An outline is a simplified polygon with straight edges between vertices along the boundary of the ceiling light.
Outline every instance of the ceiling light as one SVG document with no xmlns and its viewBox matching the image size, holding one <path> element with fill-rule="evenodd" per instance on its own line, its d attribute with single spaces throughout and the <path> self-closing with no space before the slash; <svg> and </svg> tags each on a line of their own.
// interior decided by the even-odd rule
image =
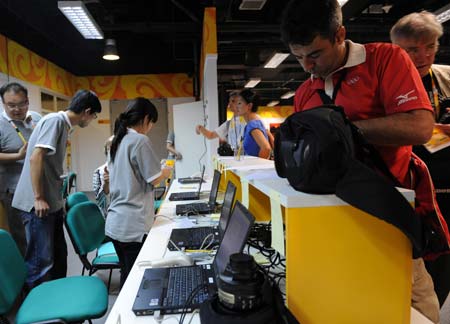
<svg viewBox="0 0 450 324">
<path fill-rule="evenodd" d="M 103 59 L 108 60 L 116 60 L 120 59 L 117 49 L 115 40 L 113 39 L 106 39 L 105 49 L 104 52 Z"/>
<path fill-rule="evenodd" d="M 339 5 L 342 7 L 349 1 L 347 0 L 338 0 Z"/>
<path fill-rule="evenodd" d="M 275 100 L 270 102 L 267 104 L 267 106 L 272 107 L 277 105 L 281 102 L 279 101 Z"/>
<path fill-rule="evenodd" d="M 274 53 L 264 66 L 264 68 L 275 68 L 279 66 L 290 54 L 288 53 Z"/>
<path fill-rule="evenodd" d="M 247 88 L 252 88 L 256 86 L 260 81 L 261 83 L 261 78 L 251 78 L 245 85 L 244 87 Z"/>
<path fill-rule="evenodd" d="M 101 30 L 92 17 L 87 9 L 84 5 L 82 1 L 58 1 L 58 7 L 66 17 L 86 39 L 103 39 L 103 34 Z"/>
<path fill-rule="evenodd" d="M 434 13 L 438 22 L 443 23 L 449 20 L 450 18 L 450 4 L 441 8 L 435 12 Z"/>
<path fill-rule="evenodd" d="M 281 96 L 281 99 L 288 99 L 294 96 L 295 95 L 295 91 L 289 91 L 285 93 Z"/>
<path fill-rule="evenodd" d="M 262 10 L 267 0 L 242 0 L 242 1 L 239 7 L 239 10 Z"/>
</svg>

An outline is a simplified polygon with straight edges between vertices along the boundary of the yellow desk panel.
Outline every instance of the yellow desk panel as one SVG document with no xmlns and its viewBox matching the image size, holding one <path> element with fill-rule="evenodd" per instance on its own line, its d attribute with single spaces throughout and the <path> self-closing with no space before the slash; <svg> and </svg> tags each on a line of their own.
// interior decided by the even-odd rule
<svg viewBox="0 0 450 324">
<path fill-rule="evenodd" d="M 411 279 L 412 273 L 411 244 L 405 235 L 395 227 L 351 206 L 326 206 L 328 207 L 285 208 L 286 233 L 287 279 L 286 286 L 288 307 L 302 324 L 405 324 L 410 322 Z"/>
</svg>

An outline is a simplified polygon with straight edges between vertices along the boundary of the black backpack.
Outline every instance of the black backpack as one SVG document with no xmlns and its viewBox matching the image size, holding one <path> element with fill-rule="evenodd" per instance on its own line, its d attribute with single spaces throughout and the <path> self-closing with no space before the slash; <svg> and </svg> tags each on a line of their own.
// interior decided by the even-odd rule
<svg viewBox="0 0 450 324">
<path fill-rule="evenodd" d="M 421 220 L 409 203 L 397 190 L 389 177 L 383 176 L 382 172 L 389 176 L 390 172 L 373 146 L 366 142 L 356 127 L 348 119 L 345 115 L 342 108 L 334 105 L 324 105 L 318 107 L 295 113 L 288 117 L 280 127 L 275 139 L 274 152 L 275 167 L 278 175 L 287 179 L 293 188 L 301 192 L 320 194 L 334 194 L 351 205 L 394 225 L 403 231 L 411 240 L 415 257 L 421 256 L 424 246 Z M 380 167 L 376 172 L 364 162 L 369 160 Z"/>
</svg>

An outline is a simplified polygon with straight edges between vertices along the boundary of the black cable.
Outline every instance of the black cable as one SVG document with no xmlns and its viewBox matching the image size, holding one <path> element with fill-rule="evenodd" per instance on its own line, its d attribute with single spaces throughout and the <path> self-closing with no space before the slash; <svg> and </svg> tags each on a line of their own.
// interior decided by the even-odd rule
<svg viewBox="0 0 450 324">
<path fill-rule="evenodd" d="M 179 324 L 182 324 L 185 318 L 188 313 L 187 311 L 189 306 L 194 298 L 198 293 L 200 290 L 207 287 L 207 284 L 201 284 L 194 288 L 186 300 L 185 304 L 183 306 L 179 322 Z"/>
</svg>

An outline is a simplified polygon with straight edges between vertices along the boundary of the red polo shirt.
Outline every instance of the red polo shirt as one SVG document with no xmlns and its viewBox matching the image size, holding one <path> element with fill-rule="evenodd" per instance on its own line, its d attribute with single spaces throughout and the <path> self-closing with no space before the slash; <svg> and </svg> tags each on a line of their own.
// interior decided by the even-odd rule
<svg viewBox="0 0 450 324">
<path fill-rule="evenodd" d="M 429 99 L 417 70 L 406 53 L 397 46 L 386 43 L 375 43 L 363 45 L 354 43 L 350 41 L 346 41 L 349 47 L 349 52 L 347 63 L 341 68 L 329 75 L 325 80 L 318 78 L 312 78 L 306 81 L 297 89 L 294 101 L 294 106 L 296 111 L 308 109 L 322 105 L 322 101 L 317 91 L 322 88 L 331 97 L 335 86 L 343 70 L 346 69 L 346 73 L 336 97 L 335 104 L 343 107 L 348 117 L 353 121 L 375 118 L 418 109 L 426 109 L 432 111 Z M 389 146 L 377 146 L 379 151 L 394 176 L 406 186 L 406 179 L 412 146 L 393 147 Z"/>
</svg>

